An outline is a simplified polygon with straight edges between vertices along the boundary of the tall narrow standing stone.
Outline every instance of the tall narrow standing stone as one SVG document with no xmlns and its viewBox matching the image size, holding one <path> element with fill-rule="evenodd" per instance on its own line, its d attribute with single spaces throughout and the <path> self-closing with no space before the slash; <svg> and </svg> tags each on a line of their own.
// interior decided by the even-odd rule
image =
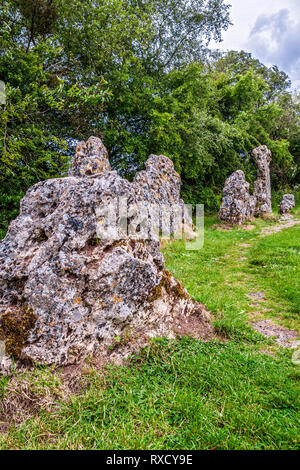
<svg viewBox="0 0 300 470">
<path fill-rule="evenodd" d="M 231 175 L 226 181 L 223 191 L 223 195 L 222 204 L 218 216 L 219 220 L 226 223 L 239 225 L 252 218 L 253 218 L 255 209 L 256 201 L 254 197 L 249 195 L 249 183 L 246 181 L 244 172 L 242 170 L 238 170 Z"/>
<path fill-rule="evenodd" d="M 76 152 L 72 163 L 69 170 L 68 176 L 82 177 L 100 174 L 104 172 L 111 171 L 111 167 L 108 158 L 108 153 L 106 148 L 100 139 L 96 137 L 92 136 L 88 140 L 87 142 L 79 142 L 77 145 Z"/>
<path fill-rule="evenodd" d="M 255 216 L 261 216 L 272 213 L 271 194 L 270 170 L 269 166 L 272 159 L 272 155 L 268 147 L 264 145 L 257 148 L 253 150 L 252 154 L 258 168 L 258 177 L 254 184 L 254 192 L 253 194 L 256 198 L 256 209 Z"/>
</svg>

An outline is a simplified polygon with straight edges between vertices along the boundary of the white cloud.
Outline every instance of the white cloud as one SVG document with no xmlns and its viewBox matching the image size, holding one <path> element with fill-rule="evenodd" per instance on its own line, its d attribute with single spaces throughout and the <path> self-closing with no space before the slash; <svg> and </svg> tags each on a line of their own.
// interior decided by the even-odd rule
<svg viewBox="0 0 300 470">
<path fill-rule="evenodd" d="M 248 47 L 261 57 L 264 62 L 275 64 L 280 66 L 291 75 L 294 80 L 300 80 L 300 20 L 292 19 L 289 9 L 283 9 L 275 13 L 268 15 L 260 15 L 257 19 L 255 24 L 249 36 Z"/>
<path fill-rule="evenodd" d="M 227 31 L 223 33 L 223 43 L 213 45 L 222 50 L 244 50 L 252 53 L 257 58 L 268 66 L 277 65 L 289 74 L 294 84 L 292 85 L 300 87 L 300 0 L 229 0 L 232 5 L 231 17 L 234 24 Z"/>
</svg>

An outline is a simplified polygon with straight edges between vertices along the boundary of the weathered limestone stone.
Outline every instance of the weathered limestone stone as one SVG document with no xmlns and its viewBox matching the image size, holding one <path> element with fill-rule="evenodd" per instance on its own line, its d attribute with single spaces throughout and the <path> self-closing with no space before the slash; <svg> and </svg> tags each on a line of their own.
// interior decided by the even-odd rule
<svg viewBox="0 0 300 470">
<path fill-rule="evenodd" d="M 293 194 L 285 194 L 280 204 L 279 213 L 282 215 L 288 214 L 295 205 L 295 199 Z"/>
<path fill-rule="evenodd" d="M 69 176 L 81 177 L 88 176 L 94 174 L 99 174 L 106 171 L 110 171 L 111 167 L 108 158 L 108 154 L 107 150 L 100 139 L 92 136 L 88 140 L 87 142 L 80 142 L 77 146 L 75 156 L 69 170 Z"/>
<path fill-rule="evenodd" d="M 271 194 L 270 170 L 269 166 L 272 159 L 272 155 L 270 150 L 265 145 L 257 148 L 253 150 L 253 157 L 257 165 L 258 169 L 258 177 L 254 184 L 254 190 L 253 194 L 256 198 L 256 207 L 255 216 L 263 216 L 272 213 Z"/>
<path fill-rule="evenodd" d="M 128 219 L 136 217 L 131 209 L 137 204 L 158 201 L 179 203 L 180 199 L 180 180 L 170 160 L 163 156 L 151 156 L 146 165 L 146 170 L 138 174 L 132 183 L 120 177 L 115 171 L 111 171 L 106 150 L 100 139 L 94 137 L 79 145 L 68 177 L 48 180 L 36 184 L 28 190 L 20 205 L 20 215 L 10 224 L 7 235 L 0 244 L 0 340 L 5 342 L 6 350 L 5 365 L 12 355 L 16 360 L 61 365 L 76 362 L 88 355 L 100 355 L 116 338 L 132 332 L 135 338 L 173 334 L 175 323 L 181 318 L 197 317 L 208 332 L 210 328 L 207 312 L 190 298 L 185 288 L 165 268 L 159 239 L 154 230 L 149 239 L 140 239 L 138 231 L 128 234 L 123 232 L 121 223 L 116 229 L 118 238 L 99 238 L 99 230 L 104 219 L 105 203 L 127 199 Z M 115 211 L 116 218 L 121 218 L 120 204 Z"/>
<path fill-rule="evenodd" d="M 246 207 L 246 216 L 245 221 L 250 221 L 254 219 L 256 210 L 257 200 L 255 196 L 251 195 L 249 195 L 249 198 Z"/>
<path fill-rule="evenodd" d="M 218 217 L 220 221 L 236 225 L 242 225 L 245 221 L 253 219 L 256 205 L 256 198 L 249 195 L 249 183 L 246 181 L 244 172 L 242 170 L 238 170 L 231 175 L 226 181 L 223 191 L 223 197 L 221 206 Z"/>
<path fill-rule="evenodd" d="M 156 226 L 159 226 L 161 233 L 168 229 L 169 234 L 176 234 L 178 226 L 181 231 L 181 221 L 184 220 L 184 231 L 186 239 L 192 239 L 196 237 L 191 216 L 186 209 L 183 201 L 180 197 L 181 182 L 180 177 L 175 170 L 173 162 L 167 157 L 163 155 L 157 156 L 151 154 L 146 163 L 146 170 L 138 172 L 134 179 L 133 184 L 137 199 L 148 204 L 153 204 L 161 207 L 161 211 L 155 216 L 160 217 L 161 224 L 156 221 Z M 171 207 L 170 215 L 170 224 L 163 211 Z"/>
</svg>

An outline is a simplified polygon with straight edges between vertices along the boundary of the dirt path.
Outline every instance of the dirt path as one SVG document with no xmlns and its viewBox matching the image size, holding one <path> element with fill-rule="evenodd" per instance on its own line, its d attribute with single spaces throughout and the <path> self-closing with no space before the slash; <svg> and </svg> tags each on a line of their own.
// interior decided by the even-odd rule
<svg viewBox="0 0 300 470">
<path fill-rule="evenodd" d="M 298 224 L 300 224 L 300 220 L 290 219 L 286 221 L 279 221 L 279 225 L 270 226 L 263 229 L 260 235 L 260 237 L 264 237 L 264 236 L 273 234 L 279 232 L 284 229 L 293 227 L 294 226 Z"/>
<path fill-rule="evenodd" d="M 262 292 L 249 292 L 248 298 L 257 302 L 251 305 L 259 309 L 255 313 L 263 316 L 263 318 L 256 321 L 250 321 L 249 324 L 257 331 L 267 338 L 273 338 L 276 343 L 280 346 L 291 349 L 295 349 L 299 347 L 300 344 L 299 339 L 299 331 L 290 329 L 277 325 L 270 319 L 266 318 L 263 307 L 263 302 L 265 302 L 265 294 Z M 279 220 L 279 224 L 263 228 L 258 238 L 260 238 L 277 233 L 285 229 L 287 229 L 300 224 L 300 220 L 291 218 L 286 220 L 285 219 Z M 250 243 L 240 243 L 239 247 L 246 250 L 253 245 Z M 242 256 L 239 260 L 247 260 L 247 257 Z"/>
<path fill-rule="evenodd" d="M 267 319 L 266 320 L 262 320 L 255 322 L 251 322 L 252 327 L 264 336 L 268 338 L 274 338 L 275 342 L 284 348 L 295 349 L 299 347 L 299 331 L 289 329 L 282 326 L 275 325 L 271 320 Z"/>
</svg>

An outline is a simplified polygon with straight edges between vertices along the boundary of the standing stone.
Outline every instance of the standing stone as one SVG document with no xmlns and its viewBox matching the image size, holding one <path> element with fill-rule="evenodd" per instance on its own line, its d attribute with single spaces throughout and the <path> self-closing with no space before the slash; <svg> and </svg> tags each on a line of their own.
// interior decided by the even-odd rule
<svg viewBox="0 0 300 470">
<path fill-rule="evenodd" d="M 280 204 L 279 213 L 282 215 L 288 214 L 295 205 L 295 199 L 293 194 L 285 194 Z"/>
<path fill-rule="evenodd" d="M 221 207 L 218 215 L 218 219 L 223 222 L 236 225 L 242 225 L 245 221 L 253 219 L 256 205 L 256 199 L 249 194 L 249 183 L 246 181 L 244 172 L 242 170 L 238 170 L 231 175 L 226 181 L 223 191 L 223 197 Z"/>
<path fill-rule="evenodd" d="M 39 182 L 28 190 L 20 205 L 20 214 L 10 225 L 6 236 L 0 244 L 0 341 L 5 341 L 6 353 L 3 364 L 7 367 L 7 359 L 13 356 L 16 360 L 60 365 L 74 363 L 89 355 L 101 356 L 118 337 L 134 338 L 133 344 L 143 344 L 143 339 L 159 335 L 173 336 L 175 326 L 183 317 L 186 321 L 192 315 L 202 323 L 205 331 L 211 330 L 207 312 L 198 304 L 192 301 L 183 285 L 166 270 L 157 234 L 153 231 L 149 239 L 140 239 L 138 230 L 134 233 L 124 232 L 120 222 L 112 236 L 98 237 L 106 221 L 104 214 L 108 203 L 126 199 L 128 206 L 128 217 L 135 218 L 133 207 L 143 201 L 147 206 L 152 201 L 180 203 L 180 180 L 170 160 L 163 156 L 150 156 L 145 171 L 138 174 L 132 183 L 120 177 L 115 171 L 111 171 L 106 149 L 99 138 L 91 137 L 87 143 L 79 143 L 68 177 Z M 121 218 L 119 205 L 111 215 Z"/>
<path fill-rule="evenodd" d="M 256 199 L 256 207 L 255 216 L 263 216 L 272 213 L 271 194 L 270 170 L 269 166 L 272 159 L 272 155 L 270 150 L 265 145 L 254 149 L 252 154 L 257 165 L 258 169 L 258 177 L 254 184 L 254 190 L 253 194 Z"/>
<path fill-rule="evenodd" d="M 161 211 L 157 214 L 157 218 L 164 219 L 165 214 L 162 213 L 164 209 L 170 208 L 170 221 L 165 220 L 169 234 L 176 235 L 179 226 L 179 232 L 182 228 L 181 221 L 183 222 L 185 237 L 187 239 L 194 239 L 196 236 L 191 216 L 187 211 L 185 207 L 184 202 L 180 197 L 181 181 L 180 177 L 174 168 L 173 162 L 167 157 L 163 155 L 158 156 L 154 155 L 150 155 L 145 165 L 146 170 L 137 173 L 133 181 L 133 185 L 135 189 L 137 199 L 145 202 L 150 205 L 153 204 L 161 207 Z M 162 233 L 164 228 L 161 223 L 155 223 L 159 228 Z"/>
<path fill-rule="evenodd" d="M 76 152 L 72 163 L 70 167 L 68 175 L 71 176 L 79 177 L 92 175 L 99 174 L 103 172 L 110 171 L 111 167 L 108 158 L 108 154 L 107 150 L 100 139 L 92 136 L 88 140 L 87 142 L 81 142 L 77 144 Z"/>
</svg>

